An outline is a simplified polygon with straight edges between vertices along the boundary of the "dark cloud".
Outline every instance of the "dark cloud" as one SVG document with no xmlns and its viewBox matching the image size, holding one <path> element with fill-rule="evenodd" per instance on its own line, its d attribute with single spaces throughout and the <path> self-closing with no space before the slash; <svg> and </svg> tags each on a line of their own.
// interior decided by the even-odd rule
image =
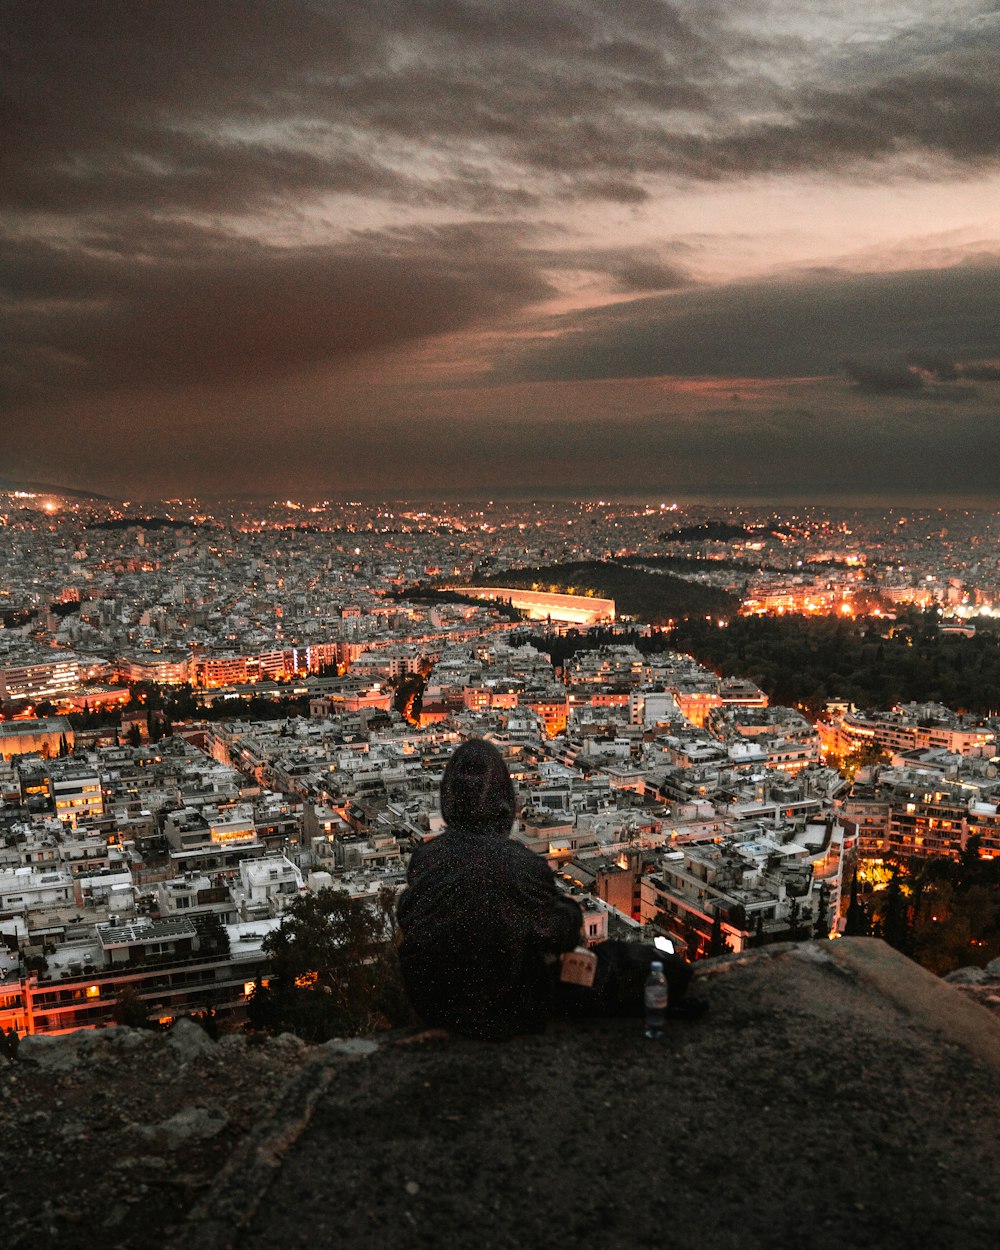
<svg viewBox="0 0 1000 1250">
<path fill-rule="evenodd" d="M 652 411 L 610 419 L 607 414 L 570 421 L 559 415 L 528 417 L 498 441 L 495 424 L 443 414 L 422 418 L 418 429 L 438 450 L 427 470 L 439 490 L 463 482 L 488 490 L 491 481 L 562 490 L 583 482 L 599 491 L 630 492 L 665 489 L 687 494 L 707 490 L 753 495 L 756 491 L 807 494 L 848 488 L 859 493 L 884 493 L 891 474 L 892 487 L 946 493 L 959 489 L 986 494 L 995 491 L 995 473 L 1000 466 L 994 422 L 984 421 L 982 411 L 955 410 L 947 424 L 933 411 L 915 415 L 901 438 L 899 426 L 868 409 L 862 416 L 852 409 L 838 411 L 828 393 L 820 410 L 793 405 L 748 413 L 727 406 L 693 415 L 667 399 Z M 411 463 L 420 454 L 414 434 L 401 434 L 393 447 L 376 435 L 380 452 L 358 447 L 359 467 L 373 464 L 377 456 L 400 477 L 408 453 Z"/>
<path fill-rule="evenodd" d="M 887 360 L 857 360 L 845 359 L 843 364 L 846 375 L 860 390 L 875 394 L 889 394 L 914 391 L 922 389 L 924 385 L 924 379 L 916 369 L 902 362 Z"/>
<path fill-rule="evenodd" d="M 950 269 L 879 274 L 844 275 L 831 272 L 805 275 L 797 279 L 690 289 L 575 315 L 562 320 L 559 332 L 519 351 L 501 366 L 502 375 L 535 380 L 672 376 L 791 377 L 839 374 L 843 359 L 854 361 L 852 377 L 860 384 L 893 389 L 917 389 L 924 383 L 917 363 L 941 359 L 980 361 L 1000 354 L 1000 267 L 960 265 Z M 865 364 L 876 351 L 893 366 Z"/>
<path fill-rule="evenodd" d="M 698 136 L 676 136 L 672 142 L 672 168 L 689 176 L 716 180 L 733 176 L 820 170 L 859 172 L 890 159 L 905 163 L 906 158 L 927 157 L 943 159 L 942 175 L 960 165 L 972 168 L 997 163 L 1000 145 L 1000 97 L 994 87 L 1000 70 L 1000 41 L 954 59 L 948 69 L 937 71 L 920 69 L 870 84 L 852 82 L 847 89 L 806 89 L 785 97 L 779 121 L 747 125 L 727 133 L 718 131 Z M 924 177 L 933 170 L 925 162 L 920 168 Z M 872 175 L 885 176 L 884 167 L 871 169 Z"/>
<path fill-rule="evenodd" d="M 944 382 L 958 381 L 961 372 L 954 358 L 939 352 L 919 352 L 912 355 L 908 363 L 927 376 L 932 379 Z"/>
<path fill-rule="evenodd" d="M 467 222 L 445 226 L 353 232 L 344 242 L 300 247 L 270 245 L 215 227 L 135 215 L 65 241 L 0 235 L 0 311 L 8 333 L 0 346 L 0 393 L 12 400 L 133 385 L 222 384 L 241 377 L 259 380 L 292 374 L 361 353 L 382 351 L 452 331 L 502 327 L 528 306 L 552 295 L 554 274 L 571 270 L 593 274 L 612 289 L 628 293 L 677 289 L 691 283 L 683 268 L 651 248 L 553 249 L 536 246 L 532 232 L 515 223 Z"/>
<path fill-rule="evenodd" d="M 770 41 L 710 6 L 649 0 L 615 8 L 593 0 L 550 0 L 542 6 L 506 0 L 385 0 L 370 6 L 312 0 L 93 0 L 7 0 L 1 12 L 5 57 L 0 108 L 6 139 L 0 164 L 0 203 L 13 210 L 79 215 L 141 207 L 159 212 L 229 212 L 331 193 L 472 205 L 530 202 L 540 194 L 642 203 L 649 175 L 672 174 L 711 180 L 793 170 L 840 170 L 910 155 L 975 165 L 998 159 L 1000 50 L 992 27 L 956 24 L 949 45 L 930 27 L 925 47 L 911 34 L 905 62 L 864 58 L 845 43 L 802 46 L 778 34 Z M 778 77 L 767 70 L 769 58 L 792 59 L 794 71 Z"/>
<path fill-rule="evenodd" d="M 473 148 L 485 142 L 521 166 L 583 177 L 591 194 L 629 202 L 644 196 L 617 155 L 624 126 L 607 114 L 639 103 L 658 111 L 702 106 L 704 97 L 675 62 L 697 43 L 669 4 L 634 4 L 626 18 L 610 15 L 600 6 L 555 0 L 544 6 L 396 0 L 365 6 L 286 0 L 277 5 L 265 0 L 108 0 L 82 5 L 73 0 L 8 0 L 2 13 L 6 58 L 0 108 L 7 136 L 0 172 L 0 202 L 15 209 L 65 213 L 110 210 L 125 203 L 163 210 L 243 208 L 278 197 L 332 192 L 481 201 L 484 155 Z M 438 152 L 435 169 L 403 168 L 426 147 Z"/>
<path fill-rule="evenodd" d="M 294 118 L 294 108 L 272 113 L 275 102 L 301 78 L 343 70 L 359 53 L 329 11 L 304 3 L 200 3 L 196 0 L 79 3 L 61 0 L 41 5 L 16 1 L 3 7 L 6 65 L 2 91 L 8 141 L 0 173 L 3 201 L 16 208 L 68 212 L 128 202 L 158 207 L 211 205 L 258 192 L 271 176 L 291 180 L 291 190 L 316 181 L 318 162 L 268 128 Z M 225 136 L 219 126 L 235 128 Z"/>
<path fill-rule="evenodd" d="M 642 293 L 672 290 L 691 285 L 692 280 L 686 268 L 673 259 L 667 260 L 654 248 L 565 248 L 559 251 L 537 247 L 531 251 L 531 260 L 543 270 L 587 272 L 606 276 L 617 293 Z M 674 247 L 671 252 L 683 254 L 686 249 Z"/>
<path fill-rule="evenodd" d="M 305 497 L 344 492 L 469 495 L 503 489 L 519 494 L 559 491 L 690 496 L 708 492 L 738 498 L 771 493 L 796 498 L 839 495 L 993 497 L 1000 458 L 994 405 L 984 402 L 949 408 L 947 421 L 933 401 L 867 396 L 832 382 L 819 383 L 783 400 L 778 391 L 764 405 L 724 402 L 696 409 L 651 383 L 566 384 L 541 388 L 499 387 L 478 398 L 474 413 L 462 394 L 422 394 L 406 387 L 373 388 L 374 372 L 357 373 L 334 393 L 322 377 L 295 392 L 281 392 L 281 418 L 275 421 L 275 396 L 241 387 L 207 397 L 192 391 L 179 401 L 125 394 L 110 401 L 81 398 L 59 415 L 40 411 L 29 434 L 22 422 L 5 437 L 5 471 L 20 470 L 23 476 L 99 487 L 114 480 L 116 492 L 156 498 L 182 491 L 212 494 L 246 491 Z M 108 463 L 108 437 L 113 438 L 113 470 Z M 64 438 L 67 427 L 78 431 L 72 442 Z"/>
<path fill-rule="evenodd" d="M 383 350 L 441 333 L 495 322 L 552 291 L 518 244 L 516 228 L 468 225 L 360 235 L 345 244 L 295 248 L 274 248 L 221 233 L 171 227 L 160 250 L 154 238 L 113 236 L 105 249 L 8 240 L 0 246 L 0 303 L 10 330 L 0 360 L 8 394 L 20 399 L 89 389 L 270 379 L 356 354 Z"/>
<path fill-rule="evenodd" d="M 916 394 L 929 399 L 962 402 L 973 397 L 976 392 L 967 382 L 975 380 L 982 381 L 1000 380 L 1000 371 L 974 363 L 962 362 L 942 351 L 925 350 L 910 353 L 906 358 L 872 356 L 843 360 L 845 374 L 859 391 L 875 395 Z"/>
<path fill-rule="evenodd" d="M 924 180 L 982 169 L 1000 156 L 997 26 L 967 6 L 911 14 L 890 40 L 868 20 L 857 37 L 835 5 L 822 20 L 784 20 L 769 0 L 635 0 L 618 7 L 599 0 L 376 0 L 370 5 L 314 0 L 8 0 L 1 6 L 0 153 L 0 396 L 9 401 L 2 456 L 37 479 L 80 469 L 96 487 L 120 480 L 219 489 L 240 474 L 289 487 L 297 480 L 341 482 L 471 479 L 533 483 L 553 475 L 597 485 L 733 482 L 751 475 L 813 482 L 836 458 L 861 480 L 887 459 L 871 413 L 884 402 L 911 443 L 895 457 L 902 475 L 922 483 L 933 465 L 953 481 L 944 429 L 956 429 L 981 475 L 996 415 L 986 401 L 1000 373 L 1000 269 L 987 259 L 949 270 L 873 275 L 813 271 L 795 279 L 704 287 L 691 280 L 692 257 L 668 243 L 672 204 L 658 180 L 715 182 L 798 171 L 864 180 L 913 171 Z M 740 397 L 715 411 L 667 404 L 652 378 L 715 378 Z M 826 378 L 825 409 L 763 408 L 755 379 Z M 537 305 L 569 291 L 624 303 L 546 320 Z M 573 201 L 585 201 L 589 237 L 607 220 L 603 246 L 579 246 Z M 654 206 L 662 211 L 664 243 L 631 245 L 630 222 L 650 231 Z M 521 224 L 547 218 L 546 235 Z M 517 439 L 497 437 L 513 421 Z"/>
<path fill-rule="evenodd" d="M 655 258 L 624 254 L 619 256 L 618 262 L 609 265 L 608 272 L 615 280 L 618 290 L 625 292 L 649 292 L 673 289 L 690 285 L 690 279 L 681 267 L 664 263 Z"/>
<path fill-rule="evenodd" d="M 1000 381 L 1000 364 L 990 363 L 969 362 L 959 366 L 960 376 L 976 381 Z"/>
</svg>

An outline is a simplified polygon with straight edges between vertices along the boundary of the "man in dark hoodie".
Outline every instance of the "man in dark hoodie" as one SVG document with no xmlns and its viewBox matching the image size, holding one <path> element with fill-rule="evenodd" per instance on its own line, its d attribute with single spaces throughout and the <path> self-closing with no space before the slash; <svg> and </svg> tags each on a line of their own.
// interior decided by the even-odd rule
<svg viewBox="0 0 1000 1250">
<path fill-rule="evenodd" d="M 581 936 L 582 914 L 578 904 L 558 891 L 554 876 L 544 860 L 509 837 L 515 814 L 515 790 L 502 756 L 492 744 L 474 738 L 461 745 L 448 761 L 441 786 L 441 809 L 447 828 L 439 837 L 418 847 L 410 859 L 407 888 L 398 901 L 397 916 L 402 934 L 400 959 L 404 984 L 414 1009 L 427 1023 L 476 1037 L 498 1039 L 543 1028 L 552 1003 L 553 957 L 574 948 Z"/>
<path fill-rule="evenodd" d="M 552 1011 L 568 1014 L 635 1014 L 642 1010 L 642 987 L 652 957 L 664 962 L 672 998 L 681 997 L 692 974 L 686 962 L 639 943 L 605 942 L 596 948 L 590 988 L 559 983 L 559 956 L 582 942 L 582 912 L 576 901 L 561 892 L 545 860 L 510 838 L 516 807 L 514 786 L 499 750 L 477 738 L 460 745 L 447 764 L 441 786 L 441 810 L 447 826 L 443 835 L 417 848 L 410 860 L 407 885 L 396 910 L 402 938 L 399 954 L 404 985 L 412 1006 L 426 1023 L 474 1037 L 496 1039 L 541 1030 Z"/>
</svg>

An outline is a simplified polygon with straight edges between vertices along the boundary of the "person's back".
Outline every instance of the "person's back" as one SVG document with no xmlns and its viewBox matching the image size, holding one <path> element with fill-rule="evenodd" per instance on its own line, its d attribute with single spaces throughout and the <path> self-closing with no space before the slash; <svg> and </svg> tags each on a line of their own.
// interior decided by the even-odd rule
<svg viewBox="0 0 1000 1250">
<path fill-rule="evenodd" d="M 552 873 L 545 862 L 509 836 L 515 812 L 515 792 L 501 754 L 487 742 L 470 740 L 457 749 L 447 766 L 440 792 L 446 832 L 415 850 L 408 871 L 408 886 L 398 902 L 397 915 L 402 935 L 400 959 L 404 982 L 413 1007 L 428 1023 L 477 1037 L 500 1038 L 543 1027 L 550 1009 L 553 975 L 546 958 L 574 948 L 581 931 L 581 911 L 575 902 L 559 893 Z"/>
</svg>

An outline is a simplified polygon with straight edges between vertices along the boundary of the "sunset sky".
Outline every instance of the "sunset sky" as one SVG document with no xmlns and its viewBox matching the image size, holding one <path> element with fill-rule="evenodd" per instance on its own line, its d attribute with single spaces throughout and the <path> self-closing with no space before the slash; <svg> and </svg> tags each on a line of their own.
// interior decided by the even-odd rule
<svg viewBox="0 0 1000 1250">
<path fill-rule="evenodd" d="M 979 0 L 621 0 L 386 0 L 354 4 L 324 0 L 5 0 L 0 9 L 0 475 L 116 494 L 456 495 L 556 493 L 814 499 L 850 497 L 1000 504 L 1000 4 Z"/>
</svg>

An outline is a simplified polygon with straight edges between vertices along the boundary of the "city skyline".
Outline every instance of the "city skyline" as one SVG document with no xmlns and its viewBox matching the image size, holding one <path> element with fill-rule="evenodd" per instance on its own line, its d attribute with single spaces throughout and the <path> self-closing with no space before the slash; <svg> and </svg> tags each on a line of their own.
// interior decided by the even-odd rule
<svg viewBox="0 0 1000 1250">
<path fill-rule="evenodd" d="M 11 61 L 4 92 L 9 144 L 2 195 L 4 476 L 133 497 L 197 494 L 378 495 L 594 493 L 747 499 L 810 497 L 995 503 L 1000 385 L 1000 241 L 997 74 L 1000 15 L 989 3 L 794 4 L 636 3 L 612 15 L 591 4 L 386 3 L 375 11 L 285 0 L 276 5 L 6 5 L 1 21 Z"/>
</svg>

